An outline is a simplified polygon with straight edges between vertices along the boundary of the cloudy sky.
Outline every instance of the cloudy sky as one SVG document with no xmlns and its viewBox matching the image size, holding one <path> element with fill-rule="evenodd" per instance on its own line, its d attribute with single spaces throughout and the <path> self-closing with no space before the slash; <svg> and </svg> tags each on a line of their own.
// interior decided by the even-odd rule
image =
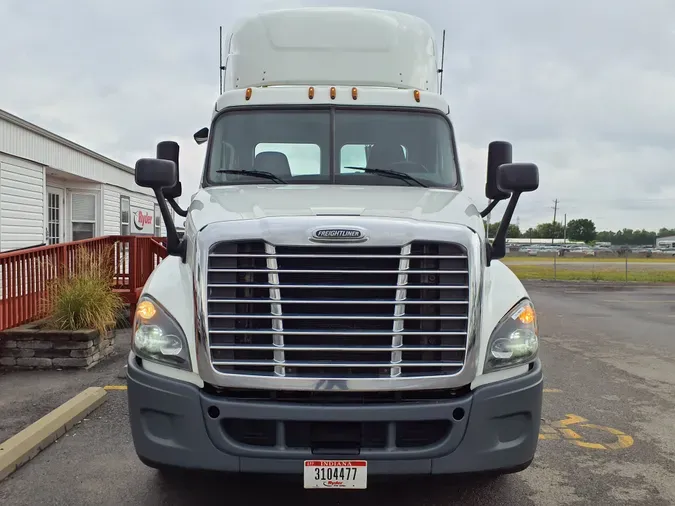
<svg viewBox="0 0 675 506">
<path fill-rule="evenodd" d="M 187 201 L 197 187 L 204 149 L 191 140 L 192 133 L 208 123 L 218 88 L 218 25 L 227 31 L 236 19 L 266 9 L 307 5 L 362 6 L 400 10 L 426 18 L 438 33 L 447 30 L 444 94 L 450 102 L 458 138 L 460 158 L 470 194 L 482 205 L 487 143 L 498 138 L 514 143 L 514 159 L 539 163 L 541 183 L 539 190 L 522 198 L 517 214 L 522 228 L 553 218 L 553 199 L 559 199 L 559 216 L 593 218 L 599 228 L 646 228 L 675 227 L 675 1 L 671 0 L 357 0 L 118 0 L 114 2 L 93 2 L 89 0 L 0 1 L 0 107 L 131 166 L 138 157 L 153 155 L 157 140 L 177 139 L 182 145 L 181 173 Z"/>
</svg>

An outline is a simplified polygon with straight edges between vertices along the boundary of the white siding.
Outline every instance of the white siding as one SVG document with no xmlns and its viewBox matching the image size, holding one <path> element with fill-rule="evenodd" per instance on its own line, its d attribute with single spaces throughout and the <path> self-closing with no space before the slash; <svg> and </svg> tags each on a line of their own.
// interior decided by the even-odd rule
<svg viewBox="0 0 675 506">
<path fill-rule="evenodd" d="M 120 195 L 129 196 L 131 205 L 153 214 L 156 202 L 153 191 L 135 185 L 133 169 L 108 158 L 0 110 L 0 160 L 22 168 L 21 176 L 15 175 L 15 169 L 5 178 L 11 195 L 0 200 L 0 228 L 0 250 L 13 249 L 42 243 L 45 239 L 45 168 L 90 179 L 91 183 L 75 182 L 65 177 L 47 176 L 47 184 L 64 189 L 66 202 L 63 226 L 68 232 L 64 238 L 65 242 L 71 240 L 71 193 L 83 191 L 95 193 L 97 201 L 97 220 L 96 235 L 116 235 L 120 233 Z M 166 236 L 166 229 L 162 221 L 162 235 Z M 6 223 L 2 223 L 2 214 L 7 214 Z M 0 189 L 0 198 L 5 189 Z M 23 180 L 15 181 L 19 177 Z"/>
<path fill-rule="evenodd" d="M 45 187 L 44 168 L 22 160 L 13 160 L 9 164 L 6 157 L 0 157 L 0 251 L 4 251 L 38 245 L 44 242 L 45 224 L 44 191 Z"/>
<path fill-rule="evenodd" d="M 129 196 L 131 208 L 139 208 L 153 215 L 156 201 L 154 196 L 149 196 L 134 192 L 111 185 L 103 185 L 103 235 L 119 235 L 121 222 L 120 217 L 120 196 Z M 162 236 L 166 236 L 166 229 L 162 220 Z"/>
<path fill-rule="evenodd" d="M 135 185 L 132 168 L 123 165 L 49 132 L 16 118 L 11 121 L 4 117 L 8 114 L 0 110 L 0 151 L 19 158 L 33 161 L 38 164 L 43 165 L 92 180 L 125 188 L 152 197 L 153 193 L 149 190 Z"/>
<path fill-rule="evenodd" d="M 120 197 L 122 194 L 123 190 L 107 185 L 103 185 L 103 235 L 120 235 Z"/>
</svg>

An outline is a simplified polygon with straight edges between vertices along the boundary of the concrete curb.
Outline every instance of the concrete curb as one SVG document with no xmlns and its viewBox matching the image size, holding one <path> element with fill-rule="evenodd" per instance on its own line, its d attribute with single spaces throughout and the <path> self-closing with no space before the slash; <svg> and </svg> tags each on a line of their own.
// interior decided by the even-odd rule
<svg viewBox="0 0 675 506">
<path fill-rule="evenodd" d="M 107 392 L 101 387 L 92 387 L 83 391 L 0 445 L 0 482 L 55 441 L 104 402 Z"/>
</svg>

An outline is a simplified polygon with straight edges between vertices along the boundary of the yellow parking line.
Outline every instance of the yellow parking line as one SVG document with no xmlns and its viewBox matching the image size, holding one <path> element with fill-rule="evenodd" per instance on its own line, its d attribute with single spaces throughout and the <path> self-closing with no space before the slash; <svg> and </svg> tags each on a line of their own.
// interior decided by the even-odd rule
<svg viewBox="0 0 675 506">
<path fill-rule="evenodd" d="M 552 388 L 546 388 L 542 390 L 544 391 L 542 392 L 547 393 L 561 393 L 562 391 L 563 390 Z"/>
</svg>

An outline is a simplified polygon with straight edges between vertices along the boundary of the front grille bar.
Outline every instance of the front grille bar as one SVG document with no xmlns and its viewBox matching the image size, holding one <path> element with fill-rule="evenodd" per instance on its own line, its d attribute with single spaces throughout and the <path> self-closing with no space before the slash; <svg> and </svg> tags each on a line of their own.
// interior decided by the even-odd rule
<svg viewBox="0 0 675 506">
<path fill-rule="evenodd" d="M 287 368 L 315 368 L 319 367 L 342 368 L 370 368 L 391 369 L 391 362 L 353 362 L 321 361 L 285 361 L 283 365 Z M 217 359 L 212 361 L 213 365 L 218 366 L 239 366 L 264 367 L 270 365 L 269 361 L 263 360 L 221 360 Z M 460 361 L 420 362 L 407 361 L 396 364 L 400 367 L 437 367 L 441 366 L 450 367 L 461 367 L 464 363 Z"/>
<path fill-rule="evenodd" d="M 357 305 L 362 304 L 385 305 L 394 305 L 399 301 L 389 300 L 346 300 L 342 299 L 338 300 L 324 299 L 320 300 L 314 299 L 294 300 L 283 299 L 284 304 L 342 304 Z M 409 305 L 413 304 L 418 305 L 432 304 L 447 305 L 468 305 L 468 301 L 464 300 L 432 300 L 407 300 L 404 304 Z M 212 303 L 243 304 L 253 303 L 270 304 L 270 299 L 214 299 L 210 298 L 207 302 Z"/>
<path fill-rule="evenodd" d="M 300 288 L 325 289 L 335 290 L 336 289 L 391 289 L 392 285 L 318 285 L 296 284 L 279 284 L 279 288 L 291 288 L 295 289 Z M 245 283 L 235 284 L 222 284 L 214 283 L 206 286 L 210 288 L 268 288 L 270 284 L 249 284 Z M 434 288 L 443 289 L 468 289 L 468 285 L 434 285 Z M 407 285 L 406 289 L 428 289 L 429 285 Z M 414 274 L 420 271 L 408 271 Z"/>
<path fill-rule="evenodd" d="M 341 330 L 337 331 L 317 331 L 313 330 L 307 331 L 301 331 L 295 330 L 291 331 L 273 328 L 271 329 L 247 329 L 225 330 L 211 330 L 211 334 L 230 335 L 244 334 L 257 335 L 263 335 L 274 334 L 283 332 L 283 335 L 312 336 L 318 335 L 333 336 L 388 336 L 392 335 L 392 331 L 345 331 Z M 467 332 L 459 331 L 409 331 L 397 330 L 394 334 L 404 336 L 465 336 Z M 283 347 L 283 341 L 278 345 Z"/>
<path fill-rule="evenodd" d="M 355 270 L 345 269 L 335 270 L 327 269 L 323 270 L 311 269 L 289 269 L 279 270 L 278 268 L 272 269 L 226 269 L 212 268 L 207 271 L 210 273 L 265 273 L 269 272 L 289 274 L 381 274 L 428 274 L 432 275 L 447 274 L 453 275 L 468 274 L 467 270 L 401 270 L 400 268 L 397 270 Z"/>
<path fill-rule="evenodd" d="M 272 319 L 273 337 L 273 343 L 275 346 L 273 359 L 275 363 L 274 372 L 277 376 L 285 376 L 285 362 L 283 326 L 281 296 L 278 269 L 277 260 L 275 256 L 275 246 L 265 243 L 265 250 L 267 254 L 266 264 L 268 269 L 268 276 L 270 299 L 275 302 L 271 303 L 271 314 L 277 318 Z M 232 333 L 240 334 L 242 332 L 235 332 Z M 220 333 L 225 333 L 225 331 L 220 331 Z"/>
<path fill-rule="evenodd" d="M 370 352 L 388 352 L 397 350 L 401 352 L 438 351 L 466 351 L 466 348 L 462 346 L 418 346 L 412 345 L 395 347 L 393 346 L 332 346 L 325 345 L 321 346 L 321 351 L 347 351 Z M 211 349 L 216 350 L 248 350 L 277 351 L 280 346 L 272 345 L 238 345 L 211 345 Z M 317 346 L 287 345 L 283 345 L 283 350 L 290 351 L 316 351 Z"/>
<path fill-rule="evenodd" d="M 394 317 L 397 317 L 393 322 L 392 346 L 395 350 L 391 352 L 391 360 L 392 366 L 390 370 L 390 376 L 395 377 L 400 376 L 402 371 L 400 365 L 403 358 L 402 352 L 398 348 L 403 347 L 403 339 L 404 321 L 400 317 L 405 316 L 405 303 L 407 291 L 406 287 L 408 279 L 407 272 L 409 268 L 409 259 L 405 257 L 411 253 L 411 245 L 406 245 L 401 250 L 401 257 L 399 261 L 399 274 L 397 280 L 397 288 L 395 298 L 397 302 L 394 308 Z"/>
<path fill-rule="evenodd" d="M 273 257 L 277 259 L 284 258 L 306 258 L 310 259 L 321 258 L 343 258 L 346 256 L 342 254 L 275 254 L 271 253 L 261 254 L 223 254 L 213 253 L 208 256 L 215 258 L 268 258 Z M 359 258 L 372 259 L 398 259 L 402 258 L 415 259 L 426 259 L 430 257 L 423 255 L 381 255 L 363 254 Z M 467 259 L 467 255 L 434 255 L 434 259 Z"/>
<path fill-rule="evenodd" d="M 336 319 L 347 320 L 374 320 L 381 321 L 397 319 L 398 320 L 413 320 L 417 321 L 422 320 L 433 321 L 437 320 L 460 321 L 467 320 L 467 316 L 428 316 L 406 315 L 397 316 L 367 315 L 301 315 L 283 314 L 283 320 L 332 320 Z M 243 316 L 236 314 L 211 314 L 208 318 L 219 319 L 241 319 Z M 245 319 L 264 319 L 277 318 L 277 315 L 269 314 L 247 314 Z"/>
<path fill-rule="evenodd" d="M 210 253 L 207 271 L 208 316 L 213 322 L 209 329 L 212 366 L 244 371 L 251 375 L 263 374 L 278 377 L 310 377 L 314 374 L 327 374 L 333 378 L 350 377 L 349 369 L 366 369 L 368 377 L 383 378 L 423 377 L 427 374 L 451 374 L 465 365 L 464 357 L 467 352 L 469 291 L 467 255 L 442 253 L 441 249 L 424 249 L 411 243 L 399 248 L 389 248 L 389 254 L 371 254 L 347 251 L 337 254 L 340 248 L 310 254 L 298 246 L 299 254 L 286 253 L 295 247 L 278 247 L 260 240 L 242 248 Z M 449 245 L 446 253 L 465 251 L 460 247 Z M 311 309 L 311 305 L 327 307 Z M 331 325 L 333 320 L 344 324 Z M 328 369 L 336 372 L 317 372 Z"/>
</svg>

